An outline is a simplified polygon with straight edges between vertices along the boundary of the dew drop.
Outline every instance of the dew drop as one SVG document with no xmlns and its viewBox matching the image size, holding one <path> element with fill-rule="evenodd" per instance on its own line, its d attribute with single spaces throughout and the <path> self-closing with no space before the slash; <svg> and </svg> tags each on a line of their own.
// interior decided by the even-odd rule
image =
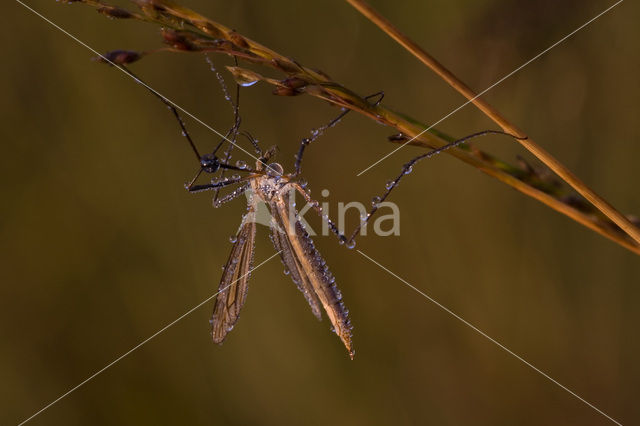
<svg viewBox="0 0 640 426">
<path fill-rule="evenodd" d="M 257 83 L 259 81 L 257 80 L 248 80 L 244 81 L 239 81 L 238 84 L 243 87 L 249 87 Z"/>
<path fill-rule="evenodd" d="M 381 197 L 377 196 L 372 198 L 372 206 L 376 208 L 381 201 Z"/>
<path fill-rule="evenodd" d="M 339 244 L 344 245 L 346 241 L 346 237 L 342 235 L 340 235 L 339 238 Z"/>
<path fill-rule="evenodd" d="M 394 181 L 391 180 L 389 181 L 385 184 L 385 188 L 388 190 L 390 190 L 394 185 Z"/>
<path fill-rule="evenodd" d="M 245 169 L 247 166 L 246 162 L 242 160 L 238 160 L 236 163 L 236 167 L 238 167 L 240 169 Z"/>
<path fill-rule="evenodd" d="M 240 179 L 240 175 L 236 174 L 235 174 L 231 176 L 231 179 L 234 180 Z M 228 179 L 227 180 L 228 182 Z"/>
<path fill-rule="evenodd" d="M 348 242 L 347 241 L 346 246 L 347 248 L 352 249 L 356 246 L 356 244 L 354 240 L 352 240 Z"/>
<path fill-rule="evenodd" d="M 409 165 L 404 171 L 404 174 L 407 175 L 411 173 L 413 169 L 413 166 Z"/>
<path fill-rule="evenodd" d="M 237 235 L 233 235 L 229 237 L 229 241 L 232 243 L 236 243 L 238 238 L 237 239 Z"/>
</svg>

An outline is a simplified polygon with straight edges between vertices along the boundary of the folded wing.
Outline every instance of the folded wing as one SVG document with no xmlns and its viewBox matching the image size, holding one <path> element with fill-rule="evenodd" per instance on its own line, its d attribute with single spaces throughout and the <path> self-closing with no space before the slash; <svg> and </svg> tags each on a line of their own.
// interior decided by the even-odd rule
<svg viewBox="0 0 640 426">
<path fill-rule="evenodd" d="M 231 331 L 238 319 L 240 311 L 246 299 L 250 274 L 253 264 L 256 227 L 255 221 L 250 217 L 251 211 L 244 219 L 236 240 L 224 269 L 220 284 L 211 322 L 212 328 L 212 338 L 215 343 L 222 343 L 229 331 Z"/>
<path fill-rule="evenodd" d="M 354 354 L 352 343 L 352 328 L 348 316 L 348 312 L 343 303 L 340 291 L 335 284 L 335 280 L 320 253 L 316 250 L 313 242 L 288 201 L 288 196 L 283 196 L 271 202 L 271 210 L 274 221 L 279 226 L 272 226 L 272 240 L 277 250 L 281 250 L 281 255 L 283 262 L 290 272 L 292 278 L 306 297 L 314 314 L 320 318 L 318 301 L 321 303 L 332 324 L 334 332 L 340 337 L 352 359 Z"/>
</svg>

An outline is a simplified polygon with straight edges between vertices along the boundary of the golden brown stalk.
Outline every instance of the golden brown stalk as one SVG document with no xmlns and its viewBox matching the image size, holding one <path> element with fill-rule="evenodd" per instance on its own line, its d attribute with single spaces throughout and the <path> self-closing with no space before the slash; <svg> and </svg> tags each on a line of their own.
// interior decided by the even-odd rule
<svg viewBox="0 0 640 426">
<path fill-rule="evenodd" d="M 439 148 L 455 139 L 434 129 L 424 132 L 427 126 L 407 116 L 394 111 L 380 104 L 374 105 L 347 88 L 334 81 L 324 73 L 304 66 L 220 24 L 168 0 L 130 0 L 140 8 L 141 13 L 128 13 L 120 9 L 113 13 L 110 5 L 97 0 L 71 0 L 75 3 L 83 3 L 97 8 L 104 14 L 114 14 L 118 17 L 138 20 L 162 26 L 162 36 L 167 47 L 155 51 L 192 52 L 212 52 L 223 53 L 249 63 L 265 66 L 284 74 L 283 78 L 270 78 L 243 67 L 228 67 L 237 80 L 243 82 L 263 81 L 274 86 L 274 94 L 287 96 L 301 94 L 307 94 L 365 115 L 400 132 L 406 137 L 418 137 L 410 144 L 431 148 Z M 623 217 L 598 197 L 575 177 L 547 154 L 528 140 L 527 148 L 548 161 L 552 170 L 560 170 L 560 176 L 580 189 L 587 199 L 612 218 L 611 219 L 570 193 L 530 167 L 520 167 L 508 164 L 483 151 L 462 146 L 448 150 L 446 152 L 525 194 L 545 204 L 635 253 L 640 255 L 640 245 L 629 236 L 636 235 L 637 230 Z M 115 57 L 124 58 L 124 64 L 144 57 L 133 52 L 121 53 Z M 514 127 L 502 127 L 509 133 L 517 135 L 521 133 Z"/>
<path fill-rule="evenodd" d="M 445 67 L 412 40 L 400 31 L 391 23 L 363 0 L 345 0 L 427 66 L 472 103 L 506 132 L 520 137 L 515 140 L 542 162 L 622 229 L 640 245 L 640 230 L 635 226 L 622 214 L 591 189 L 566 167 L 536 143 L 529 137 L 525 138 L 525 134 L 495 109 L 480 97 L 470 88 Z"/>
</svg>

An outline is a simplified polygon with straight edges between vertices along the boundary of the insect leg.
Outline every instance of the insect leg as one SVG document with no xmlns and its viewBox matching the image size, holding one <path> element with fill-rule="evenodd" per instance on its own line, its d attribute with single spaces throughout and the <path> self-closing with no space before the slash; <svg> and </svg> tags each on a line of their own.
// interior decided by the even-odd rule
<svg viewBox="0 0 640 426">
<path fill-rule="evenodd" d="M 216 166 L 224 170 L 231 170 L 247 172 L 251 173 L 255 175 L 261 173 L 255 170 L 248 168 L 242 168 L 235 166 L 222 163 L 218 163 Z M 186 184 L 185 183 L 185 188 L 191 192 L 193 192 L 192 189 L 197 185 L 194 185 L 199 176 L 205 171 L 205 167 L 201 167 L 192 179 Z M 220 180 L 225 179 L 221 174 L 215 179 Z M 214 204 L 216 200 L 214 197 Z"/>
<path fill-rule="evenodd" d="M 214 178 L 211 183 L 207 184 L 195 185 L 185 185 L 185 187 L 190 193 L 194 193 L 199 192 L 210 190 L 214 190 L 228 186 L 234 184 L 246 181 L 256 177 L 256 175 L 251 175 L 235 178 L 224 178 L 221 180 L 217 180 Z"/>
<path fill-rule="evenodd" d="M 328 216 L 323 210 L 317 201 L 313 200 L 307 191 L 299 184 L 295 182 L 290 182 L 289 185 L 293 186 L 304 198 L 307 202 L 317 213 L 322 219 L 326 221 L 331 232 L 335 234 L 338 238 L 341 244 L 347 241 L 346 237 L 341 233 L 338 228 L 335 224 Z"/>
<path fill-rule="evenodd" d="M 215 73 L 222 89 L 225 97 L 230 104 L 234 112 L 234 123 L 230 130 L 228 131 L 225 139 L 221 140 L 213 152 L 213 156 L 229 137 L 233 143 L 230 142 L 224 154 L 224 164 L 229 166 L 229 162 L 231 159 L 231 154 L 237 140 L 237 136 L 241 121 L 239 110 L 240 100 L 240 85 L 236 83 L 236 102 L 234 103 L 228 91 L 223 78 L 216 69 L 209 57 L 205 57 L 211 68 Z M 213 204 L 216 205 L 219 195 L 219 188 L 214 191 Z M 222 179 L 225 174 L 225 169 L 231 167 L 222 167 L 218 178 Z M 237 59 L 235 59 L 236 63 L 237 66 Z"/>
<path fill-rule="evenodd" d="M 262 149 L 259 147 L 258 140 L 253 137 L 249 132 L 245 131 L 244 131 L 240 133 L 240 134 L 246 137 L 250 142 L 253 146 L 255 151 L 258 156 L 258 157 L 262 157 L 264 155 Z"/>
<path fill-rule="evenodd" d="M 127 68 L 123 66 L 120 67 L 136 81 L 136 82 L 140 84 L 167 106 L 173 114 L 177 121 L 181 129 L 182 134 L 187 140 L 192 149 L 196 156 L 199 163 L 201 156 L 192 139 L 189 133 L 186 128 L 185 124 L 181 116 L 178 111 L 172 103 L 167 99 L 151 88 L 138 77 Z"/>
<path fill-rule="evenodd" d="M 364 220 L 360 222 L 349 238 L 346 242 L 347 246 L 355 246 L 355 239 L 362 227 L 366 226 L 369 221 L 378 209 L 380 204 L 386 200 L 393 189 L 397 187 L 401 179 L 412 172 L 413 166 L 420 161 L 426 158 L 430 158 L 449 149 L 460 145 L 473 138 L 490 134 L 496 134 L 510 136 L 517 139 L 524 139 L 505 132 L 496 130 L 484 130 L 486 131 L 477 132 L 447 144 L 439 148 L 434 149 L 416 157 L 404 164 L 399 175 L 394 179 L 387 183 L 385 192 L 380 196 L 374 197 L 372 201 L 372 207 Z"/>
<path fill-rule="evenodd" d="M 234 199 L 240 195 L 244 193 L 250 188 L 250 184 L 248 183 L 240 186 L 233 191 L 219 198 L 213 202 L 213 207 L 216 208 L 220 207 L 221 205 Z"/>
<path fill-rule="evenodd" d="M 299 150 L 295 157 L 295 170 L 293 176 L 298 176 L 301 172 L 302 160 L 306 147 L 313 142 L 319 137 L 329 128 L 331 128 L 341 121 L 341 119 L 351 111 L 350 109 L 344 109 L 340 114 L 327 124 L 311 130 L 311 138 L 302 138 Z M 384 97 L 384 92 L 380 92 L 364 97 L 367 101 L 372 98 L 379 97 L 372 105 L 378 105 Z"/>
</svg>

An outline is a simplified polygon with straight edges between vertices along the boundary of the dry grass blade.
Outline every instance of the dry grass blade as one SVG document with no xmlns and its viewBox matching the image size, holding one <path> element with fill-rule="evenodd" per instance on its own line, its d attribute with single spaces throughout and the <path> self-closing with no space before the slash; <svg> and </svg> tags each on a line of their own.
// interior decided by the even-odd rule
<svg viewBox="0 0 640 426">
<path fill-rule="evenodd" d="M 334 105 L 350 109 L 401 132 L 402 137 L 389 139 L 396 142 L 416 137 L 410 144 L 430 148 L 438 148 L 456 139 L 434 129 L 424 132 L 427 126 L 403 114 L 394 111 L 381 104 L 373 105 L 357 94 L 336 82 L 323 72 L 306 67 L 220 24 L 168 0 L 131 0 L 139 9 L 139 13 L 130 12 L 96 0 L 68 0 L 67 3 L 83 3 L 97 8 L 99 12 L 113 18 L 133 19 L 161 26 L 163 39 L 166 46 L 153 51 L 190 52 L 214 52 L 226 54 L 248 63 L 270 68 L 282 74 L 279 78 L 268 77 L 244 67 L 228 67 L 237 80 L 245 84 L 261 81 L 274 86 L 273 94 L 284 96 L 306 94 L 325 100 Z M 611 209 L 603 208 L 603 202 L 594 203 L 603 211 L 596 210 L 586 201 L 528 165 L 512 165 L 500 160 L 481 150 L 460 146 L 446 152 L 525 194 L 541 202 L 635 253 L 640 255 L 640 245 L 630 237 L 636 230 L 626 218 L 609 214 Z M 140 59 L 151 52 L 142 53 L 121 51 L 115 51 L 104 56 L 118 64 L 126 64 Z M 508 128 L 507 133 L 519 134 L 516 128 Z M 585 196 L 589 201 L 593 202 L 593 197 Z M 575 183 L 575 177 L 566 181 Z M 584 184 L 578 186 L 584 192 Z"/>
<path fill-rule="evenodd" d="M 472 103 L 506 132 L 511 134 L 520 136 L 525 134 L 490 105 L 450 71 L 404 34 L 363 0 L 346 0 L 367 18 L 391 37 L 443 79 Z M 636 243 L 640 244 L 640 229 L 633 225 L 630 220 L 617 210 L 591 189 L 566 167 L 529 137 L 515 140 L 553 171 L 612 221 L 627 233 Z"/>
</svg>

